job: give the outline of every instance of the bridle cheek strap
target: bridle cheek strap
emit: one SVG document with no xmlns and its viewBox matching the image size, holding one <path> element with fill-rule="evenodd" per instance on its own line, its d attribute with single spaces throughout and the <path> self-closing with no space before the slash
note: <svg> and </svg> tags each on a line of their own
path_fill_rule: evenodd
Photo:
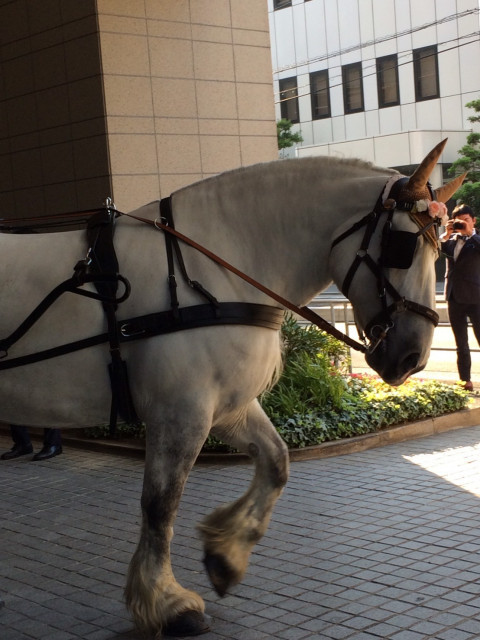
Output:
<svg viewBox="0 0 480 640">
<path fill-rule="evenodd" d="M 332 248 L 353 233 L 359 230 L 362 226 L 366 226 L 361 245 L 345 277 L 341 287 L 342 293 L 348 298 L 349 290 L 355 275 L 360 266 L 363 262 L 374 275 L 376 279 L 378 294 L 382 309 L 366 326 L 363 332 L 356 321 L 358 334 L 365 345 L 370 340 L 367 349 L 367 353 L 372 353 L 386 337 L 388 332 L 394 325 L 393 314 L 400 314 L 408 311 L 419 315 L 430 321 L 434 326 L 438 325 L 439 315 L 432 309 L 414 301 L 409 300 L 402 296 L 398 292 L 385 276 L 385 266 L 403 268 L 408 268 L 412 265 L 388 265 L 388 241 L 391 233 L 393 215 L 395 210 L 395 205 L 387 208 L 382 204 L 381 198 L 379 198 L 372 212 L 356 223 L 349 229 L 334 240 Z M 388 215 L 382 232 L 381 253 L 377 263 L 368 252 L 370 243 L 379 221 L 380 217 L 384 212 Z M 433 219 L 412 236 L 418 237 L 426 234 L 435 223 Z M 387 292 L 393 300 L 392 304 L 387 304 Z M 412 251 L 412 261 L 413 259 L 414 245 Z"/>
<path fill-rule="evenodd" d="M 391 317 L 394 313 L 399 314 L 409 311 L 417 314 L 427 319 L 436 327 L 439 321 L 439 315 L 433 310 L 416 302 L 404 298 L 400 298 L 389 305 L 385 311 L 382 311 L 367 324 L 364 331 L 365 335 L 369 337 L 371 341 L 369 348 L 369 353 L 373 352 L 386 337 L 387 333 L 394 325 Z"/>
</svg>

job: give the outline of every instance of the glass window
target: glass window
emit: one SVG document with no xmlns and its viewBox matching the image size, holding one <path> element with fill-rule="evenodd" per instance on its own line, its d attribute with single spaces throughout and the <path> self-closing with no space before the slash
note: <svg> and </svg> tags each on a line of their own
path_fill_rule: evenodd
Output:
<svg viewBox="0 0 480 640">
<path fill-rule="evenodd" d="M 316 119 L 327 118 L 331 116 L 330 106 L 328 70 L 322 70 L 310 74 L 310 87 L 311 95 L 312 119 Z"/>
<path fill-rule="evenodd" d="M 436 45 L 419 49 L 413 51 L 413 56 L 416 100 L 420 101 L 437 98 L 439 97 L 438 61 Z"/>
<path fill-rule="evenodd" d="M 350 64 L 342 67 L 343 93 L 345 114 L 359 112 L 364 110 L 363 91 L 362 68 L 361 62 Z"/>
<path fill-rule="evenodd" d="M 274 0 L 274 10 L 277 10 L 285 8 L 291 6 L 292 2 L 292 0 Z"/>
<path fill-rule="evenodd" d="M 400 103 L 399 92 L 397 54 L 378 58 L 376 62 L 378 98 L 379 108 L 389 107 Z"/>
<path fill-rule="evenodd" d="M 282 119 L 287 119 L 294 123 L 299 123 L 298 91 L 297 90 L 297 77 L 291 77 L 279 80 L 281 115 Z"/>
</svg>

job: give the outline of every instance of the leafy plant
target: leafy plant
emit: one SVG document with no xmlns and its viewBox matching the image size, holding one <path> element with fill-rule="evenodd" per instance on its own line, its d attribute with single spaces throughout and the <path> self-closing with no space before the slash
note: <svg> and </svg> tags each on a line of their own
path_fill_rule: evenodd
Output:
<svg viewBox="0 0 480 640">
<path fill-rule="evenodd" d="M 284 341 L 284 371 L 278 383 L 272 390 L 261 397 L 262 406 L 289 448 L 300 448 L 325 442 L 370 433 L 389 426 L 429 417 L 435 417 L 465 408 L 468 403 L 468 394 L 459 386 L 446 385 L 436 381 L 411 379 L 399 387 L 392 387 L 374 377 L 349 373 L 349 359 L 347 347 L 341 342 L 312 326 L 302 327 L 291 314 L 285 318 L 282 330 Z M 124 424 L 118 424 L 118 437 L 143 438 L 146 429 Z M 233 451 L 229 446 L 210 435 L 204 446 L 204 451 Z M 108 424 L 86 430 L 87 437 L 107 437 L 109 430 Z"/>
<path fill-rule="evenodd" d="M 462 148 L 458 150 L 460 157 L 454 161 L 448 171 L 450 175 L 460 175 L 461 173 L 468 172 L 466 180 L 453 196 L 455 200 L 460 200 L 464 203 L 472 207 L 475 211 L 480 211 L 480 132 L 472 131 L 467 136 L 466 143 Z M 480 98 L 466 103 L 466 107 L 474 110 L 475 115 L 469 116 L 468 120 L 473 123 L 480 123 Z"/>
<path fill-rule="evenodd" d="M 300 132 L 292 132 L 291 128 L 293 125 L 291 121 L 287 119 L 281 119 L 277 121 L 277 137 L 278 149 L 280 150 L 291 147 L 296 143 L 303 142 L 303 138 Z"/>
<path fill-rule="evenodd" d="M 462 156 L 452 163 L 449 172 L 452 175 L 458 175 L 466 171 L 470 172 L 467 179 L 471 182 L 480 182 L 480 133 L 471 131 L 467 137 L 467 143 L 457 152 Z M 466 118 L 473 123 L 480 122 L 480 98 L 466 103 L 466 107 L 474 110 L 476 114 Z"/>
<path fill-rule="evenodd" d="M 386 427 L 424 418 L 439 416 L 465 408 L 468 403 L 468 394 L 460 387 L 451 386 L 434 381 L 410 380 L 400 387 L 391 387 L 378 379 L 366 376 L 353 376 L 345 379 L 345 391 L 338 406 L 328 403 L 314 411 L 298 414 L 288 417 L 277 412 L 270 417 L 289 448 L 297 448 L 374 432 Z"/>
</svg>

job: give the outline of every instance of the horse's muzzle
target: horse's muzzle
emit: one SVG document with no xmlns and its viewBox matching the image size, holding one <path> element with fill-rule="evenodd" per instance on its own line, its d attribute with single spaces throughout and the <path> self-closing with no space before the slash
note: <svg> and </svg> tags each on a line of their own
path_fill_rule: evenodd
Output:
<svg viewBox="0 0 480 640">
<path fill-rule="evenodd" d="M 380 344 L 376 350 L 366 355 L 367 364 L 377 372 L 386 383 L 395 386 L 401 385 L 407 378 L 421 370 L 426 366 L 426 360 L 419 351 L 413 350 L 404 352 L 397 358 L 392 358 L 389 354 L 388 344 L 385 342 Z"/>
</svg>

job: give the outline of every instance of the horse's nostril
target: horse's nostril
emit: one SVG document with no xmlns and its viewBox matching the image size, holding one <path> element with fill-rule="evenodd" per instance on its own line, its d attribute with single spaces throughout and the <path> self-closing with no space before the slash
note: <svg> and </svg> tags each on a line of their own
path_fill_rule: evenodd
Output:
<svg viewBox="0 0 480 640">
<path fill-rule="evenodd" d="M 417 368 L 419 364 L 420 360 L 420 353 L 415 352 L 408 355 L 401 363 L 401 367 L 405 373 L 409 372 Z"/>
</svg>

